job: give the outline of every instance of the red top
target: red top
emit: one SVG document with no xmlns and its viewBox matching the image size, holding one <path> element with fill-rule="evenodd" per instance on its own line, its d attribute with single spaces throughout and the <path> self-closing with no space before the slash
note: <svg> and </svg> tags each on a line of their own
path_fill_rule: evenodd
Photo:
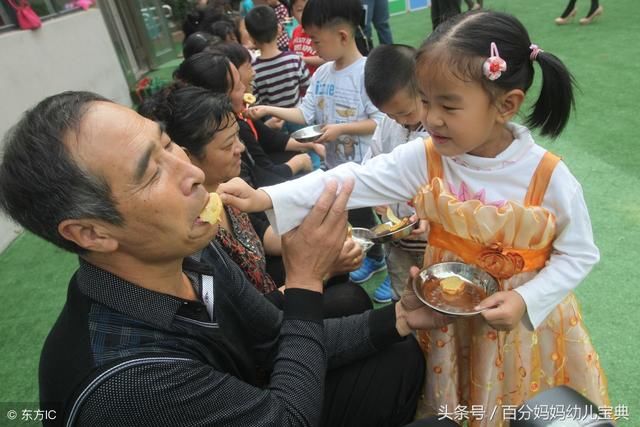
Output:
<svg viewBox="0 0 640 427">
<path fill-rule="evenodd" d="M 309 35 L 303 29 L 302 25 L 298 25 L 293 31 L 291 39 L 289 45 L 289 50 L 304 57 L 317 56 L 315 49 L 313 48 L 311 39 Z M 307 67 L 310 73 L 313 74 L 317 68 L 316 66 L 312 66 L 307 63 Z"/>
</svg>

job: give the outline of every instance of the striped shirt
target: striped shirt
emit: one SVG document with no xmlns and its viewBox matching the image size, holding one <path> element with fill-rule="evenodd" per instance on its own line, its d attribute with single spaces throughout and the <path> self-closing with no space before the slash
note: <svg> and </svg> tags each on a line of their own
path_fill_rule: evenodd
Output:
<svg viewBox="0 0 640 427">
<path fill-rule="evenodd" d="M 309 86 L 310 73 L 301 57 L 291 52 L 283 52 L 276 57 L 267 59 L 257 58 L 253 65 L 256 74 L 254 80 L 254 93 L 258 102 L 264 105 L 272 105 L 287 108 L 294 107 L 298 105 L 301 95 L 301 89 Z"/>
</svg>

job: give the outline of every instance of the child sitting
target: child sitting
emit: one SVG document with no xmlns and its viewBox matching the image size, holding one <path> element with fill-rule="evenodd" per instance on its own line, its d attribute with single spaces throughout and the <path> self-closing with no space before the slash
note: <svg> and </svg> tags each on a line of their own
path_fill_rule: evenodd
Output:
<svg viewBox="0 0 640 427">
<path fill-rule="evenodd" d="M 255 74 L 253 85 L 253 93 L 256 97 L 258 102 L 262 104 L 274 105 L 285 108 L 296 107 L 299 103 L 301 95 L 301 90 L 309 85 L 309 73 L 306 66 L 300 57 L 294 53 L 289 51 L 283 52 L 277 48 L 276 37 L 279 30 L 279 25 L 274 11 L 269 6 L 257 6 L 250 11 L 245 18 L 246 28 L 256 47 L 260 50 L 261 54 L 254 62 L 253 67 Z"/>
</svg>

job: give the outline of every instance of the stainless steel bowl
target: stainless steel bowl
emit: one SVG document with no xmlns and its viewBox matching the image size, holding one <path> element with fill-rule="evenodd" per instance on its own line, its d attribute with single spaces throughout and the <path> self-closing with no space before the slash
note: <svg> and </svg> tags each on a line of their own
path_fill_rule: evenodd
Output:
<svg viewBox="0 0 640 427">
<path fill-rule="evenodd" d="M 439 312 L 450 315 L 465 316 L 472 316 L 482 312 L 471 309 L 463 310 L 449 306 L 444 299 L 441 305 L 435 305 L 429 302 L 423 293 L 423 285 L 429 280 L 433 278 L 438 279 L 443 279 L 453 276 L 459 276 L 466 280 L 472 285 L 482 288 L 485 292 L 487 297 L 493 294 L 499 290 L 499 286 L 497 280 L 485 271 L 477 267 L 460 262 L 443 262 L 431 266 L 421 271 L 419 275 L 419 280 L 413 281 L 413 286 L 416 296 L 426 305 Z"/>
<path fill-rule="evenodd" d="M 373 237 L 373 233 L 369 229 L 365 228 L 354 227 L 351 230 L 352 239 L 361 246 L 364 253 L 366 253 L 375 243 L 371 240 Z"/>
<path fill-rule="evenodd" d="M 321 130 L 324 125 L 315 125 L 313 126 L 309 126 L 301 129 L 291 134 L 291 138 L 292 138 L 299 142 L 304 143 L 310 143 L 316 141 L 323 133 Z"/>
<path fill-rule="evenodd" d="M 371 240 L 375 243 L 384 243 L 401 239 L 408 237 L 411 233 L 415 227 L 419 220 L 415 220 L 417 221 L 412 222 L 397 230 L 389 232 L 380 232 L 381 228 L 383 230 L 385 226 L 389 227 L 393 226 L 393 222 L 389 221 L 375 226 L 370 229 L 372 236 Z"/>
</svg>

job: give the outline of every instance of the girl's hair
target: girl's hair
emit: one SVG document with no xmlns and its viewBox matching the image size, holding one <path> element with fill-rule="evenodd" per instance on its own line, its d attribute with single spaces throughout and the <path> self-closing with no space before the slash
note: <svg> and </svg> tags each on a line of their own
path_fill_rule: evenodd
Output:
<svg viewBox="0 0 640 427">
<path fill-rule="evenodd" d="M 532 128 L 540 128 L 540 134 L 556 138 L 567 124 L 574 102 L 573 87 L 575 83 L 572 76 L 559 58 L 547 52 L 540 51 L 536 56 L 532 55 L 532 43 L 524 26 L 514 17 L 508 14 L 483 9 L 458 15 L 440 24 L 419 49 L 417 56 L 418 70 L 422 65 L 428 69 L 435 66 L 444 67 L 462 80 L 470 80 L 479 81 L 493 100 L 500 93 L 515 89 L 521 89 L 526 93 L 533 81 L 534 73 L 533 60 L 538 62 L 542 71 L 542 85 L 540 94 L 526 120 L 526 124 Z M 507 68 L 498 79 L 492 81 L 485 77 L 483 71 L 483 63 L 490 55 L 492 42 L 496 44 L 500 57 L 506 61 Z"/>
<path fill-rule="evenodd" d="M 215 94 L 203 88 L 176 83 L 146 99 L 139 109 L 140 114 L 150 119 L 164 123 L 166 132 L 175 143 L 184 148 L 196 158 L 201 159 L 205 158 L 205 148 L 218 132 L 232 126 L 235 122 L 234 114 L 227 95 Z"/>
<path fill-rule="evenodd" d="M 233 64 L 238 68 L 247 63 L 251 63 L 252 60 L 251 55 L 247 49 L 239 43 L 233 42 L 228 42 L 219 44 L 212 48 L 208 49 L 209 51 L 223 55 Z"/>
<path fill-rule="evenodd" d="M 174 73 L 174 78 L 186 83 L 204 88 L 219 94 L 228 94 L 233 88 L 233 82 L 230 77 L 231 75 L 231 63 L 227 57 L 218 53 L 205 51 L 194 55 L 184 60 Z"/>
</svg>

